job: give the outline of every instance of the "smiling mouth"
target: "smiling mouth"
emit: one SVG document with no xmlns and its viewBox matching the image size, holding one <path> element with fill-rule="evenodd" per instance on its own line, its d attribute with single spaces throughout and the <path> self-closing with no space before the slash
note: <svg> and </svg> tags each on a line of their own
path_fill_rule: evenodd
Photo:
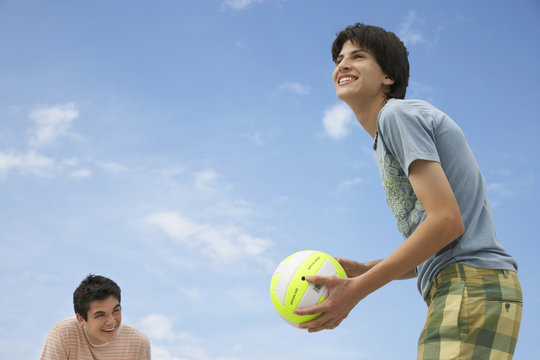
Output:
<svg viewBox="0 0 540 360">
<path fill-rule="evenodd" d="M 113 328 L 109 329 L 103 329 L 101 330 L 107 334 L 114 334 L 117 329 L 118 325 L 116 325 Z"/>
<path fill-rule="evenodd" d="M 350 76 L 346 76 L 341 78 L 338 81 L 338 85 L 341 85 L 355 81 L 358 78 Z"/>
</svg>

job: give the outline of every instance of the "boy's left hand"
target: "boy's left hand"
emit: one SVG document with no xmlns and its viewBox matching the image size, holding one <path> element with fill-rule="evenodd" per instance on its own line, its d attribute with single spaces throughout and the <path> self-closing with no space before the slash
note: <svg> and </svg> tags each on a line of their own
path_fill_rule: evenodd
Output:
<svg viewBox="0 0 540 360">
<path fill-rule="evenodd" d="M 326 285 L 328 289 L 328 297 L 320 304 L 305 308 L 295 310 L 294 314 L 301 315 L 311 315 L 323 312 L 321 316 L 309 322 L 299 324 L 299 328 L 306 329 L 310 332 L 317 332 L 326 329 L 334 329 L 347 317 L 349 313 L 356 305 L 360 300 L 364 298 L 354 286 L 352 279 L 333 276 L 306 276 L 306 281 L 313 284 L 317 284 Z"/>
</svg>

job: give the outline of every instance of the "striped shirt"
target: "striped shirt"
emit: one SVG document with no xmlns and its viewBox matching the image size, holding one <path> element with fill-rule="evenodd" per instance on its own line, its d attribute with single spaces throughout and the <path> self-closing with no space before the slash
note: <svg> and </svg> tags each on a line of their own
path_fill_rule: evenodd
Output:
<svg viewBox="0 0 540 360">
<path fill-rule="evenodd" d="M 114 341 L 100 345 L 95 345 L 90 343 L 86 335 L 85 329 L 81 326 L 75 318 L 71 318 L 59 322 L 53 326 L 48 335 L 41 358 L 41 360 L 116 360 L 124 359 L 129 360 L 151 360 L 150 344 L 148 338 L 142 333 L 134 328 L 122 324 Z"/>
</svg>

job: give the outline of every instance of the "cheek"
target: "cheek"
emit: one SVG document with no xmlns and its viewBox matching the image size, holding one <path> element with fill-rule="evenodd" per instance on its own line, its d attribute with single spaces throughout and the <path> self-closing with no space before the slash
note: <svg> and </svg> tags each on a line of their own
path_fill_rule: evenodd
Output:
<svg viewBox="0 0 540 360">
<path fill-rule="evenodd" d="M 93 329 L 100 329 L 103 325 L 103 321 L 97 321 L 93 322 Z"/>
<path fill-rule="evenodd" d="M 98 333 L 99 326 L 98 325 L 96 322 L 91 322 L 93 323 L 87 323 L 86 327 L 89 334 L 94 335 Z"/>
<path fill-rule="evenodd" d="M 337 68 L 332 72 L 332 76 L 333 82 L 336 82 L 337 72 Z"/>
</svg>

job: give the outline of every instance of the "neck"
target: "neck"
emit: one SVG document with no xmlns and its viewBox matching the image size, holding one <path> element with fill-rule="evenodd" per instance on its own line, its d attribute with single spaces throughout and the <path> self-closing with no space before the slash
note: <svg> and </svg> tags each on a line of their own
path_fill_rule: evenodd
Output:
<svg viewBox="0 0 540 360">
<path fill-rule="evenodd" d="M 386 103 L 389 99 L 384 95 L 378 97 L 372 101 L 364 103 L 350 101 L 346 101 L 347 103 L 354 113 L 357 119 L 360 124 L 372 138 L 375 138 L 377 131 L 377 118 L 379 113 L 382 108 Z"/>
</svg>

